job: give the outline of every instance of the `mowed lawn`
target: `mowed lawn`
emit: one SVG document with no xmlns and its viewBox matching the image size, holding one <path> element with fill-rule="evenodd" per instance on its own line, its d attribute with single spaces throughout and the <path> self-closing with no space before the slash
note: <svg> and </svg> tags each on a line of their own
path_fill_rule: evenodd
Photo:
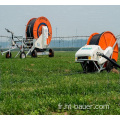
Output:
<svg viewBox="0 0 120 120">
<path fill-rule="evenodd" d="M 120 74 L 114 73 L 112 72 L 108 73 L 104 71 L 100 73 L 79 73 L 83 71 L 79 63 L 75 63 L 75 52 L 55 52 L 55 57 L 51 58 L 47 56 L 40 56 L 37 58 L 31 58 L 29 55 L 26 59 L 14 58 L 10 59 L 6 59 L 5 56 L 0 56 L 0 114 L 6 114 L 4 115 L 14 114 L 12 115 L 21 114 L 61 114 L 70 114 L 79 115 L 88 114 L 92 115 L 97 114 L 120 114 Z M 118 61 L 119 65 L 120 63 L 119 59 Z M 15 54 L 13 52 L 13 57 Z"/>
</svg>

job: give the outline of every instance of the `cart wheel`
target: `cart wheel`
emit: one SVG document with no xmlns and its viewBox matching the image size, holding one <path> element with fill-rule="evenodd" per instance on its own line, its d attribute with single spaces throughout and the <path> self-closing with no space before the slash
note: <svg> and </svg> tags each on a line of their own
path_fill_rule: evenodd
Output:
<svg viewBox="0 0 120 120">
<path fill-rule="evenodd" d="M 117 69 L 117 67 L 113 65 L 113 68 Z M 111 59 L 115 62 L 117 61 L 115 59 Z"/>
<path fill-rule="evenodd" d="M 35 58 L 36 56 L 37 58 L 37 51 L 35 50 L 33 50 L 31 54 L 31 56 Z"/>
<path fill-rule="evenodd" d="M 20 55 L 21 60 L 22 59 L 26 58 L 26 56 L 25 52 L 21 52 Z"/>
<path fill-rule="evenodd" d="M 93 72 L 97 71 L 97 70 L 93 62 L 92 61 L 86 62 L 88 61 L 83 61 L 85 62 L 80 63 L 83 69 L 83 70 L 85 73 L 89 72 Z"/>
<path fill-rule="evenodd" d="M 12 56 L 11 52 L 7 52 L 6 54 L 6 58 L 11 58 Z"/>
<path fill-rule="evenodd" d="M 117 67 L 113 65 L 110 61 L 107 61 L 106 69 L 108 73 L 109 71 L 110 73 L 111 69 L 115 68 L 116 70 L 117 68 Z M 113 58 L 112 60 L 115 62 L 116 62 Z"/>
<path fill-rule="evenodd" d="M 54 51 L 51 49 L 49 49 L 49 57 L 54 57 Z"/>
</svg>

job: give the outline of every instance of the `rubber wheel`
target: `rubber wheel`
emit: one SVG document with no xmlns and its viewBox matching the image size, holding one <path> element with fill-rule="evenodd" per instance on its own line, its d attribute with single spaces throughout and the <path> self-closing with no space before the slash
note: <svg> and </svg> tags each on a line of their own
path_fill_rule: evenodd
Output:
<svg viewBox="0 0 120 120">
<path fill-rule="evenodd" d="M 49 49 L 49 57 L 54 57 L 54 51 L 51 49 Z"/>
<path fill-rule="evenodd" d="M 11 52 L 7 52 L 6 54 L 6 58 L 11 58 L 12 56 Z"/>
<path fill-rule="evenodd" d="M 109 71 L 110 73 L 111 69 L 115 68 L 116 70 L 117 68 L 117 67 L 113 65 L 110 61 L 107 61 L 106 69 L 108 73 Z M 116 62 L 113 58 L 112 60 L 115 62 Z"/>
<path fill-rule="evenodd" d="M 26 56 L 25 52 L 21 52 L 20 55 L 21 60 L 22 59 L 26 58 Z"/>
<path fill-rule="evenodd" d="M 86 62 L 88 61 L 83 61 L 85 62 L 80 63 L 83 69 L 83 71 L 87 73 L 88 72 L 93 72 L 97 71 L 97 70 L 93 62 L 92 61 Z"/>
<path fill-rule="evenodd" d="M 117 69 L 117 67 L 113 65 L 113 68 Z M 115 62 L 117 61 L 115 59 L 111 59 Z"/>
<path fill-rule="evenodd" d="M 36 58 L 37 56 L 37 51 L 35 50 L 33 50 L 31 54 L 32 57 Z"/>
</svg>

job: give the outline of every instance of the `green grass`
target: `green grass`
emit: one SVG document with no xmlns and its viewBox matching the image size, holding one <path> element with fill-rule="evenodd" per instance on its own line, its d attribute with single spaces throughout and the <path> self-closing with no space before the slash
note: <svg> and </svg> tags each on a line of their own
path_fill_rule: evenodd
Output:
<svg viewBox="0 0 120 120">
<path fill-rule="evenodd" d="M 0 114 L 58 114 L 79 114 L 77 115 L 92 114 L 120 114 L 120 81 L 119 74 L 113 73 L 112 72 L 108 73 L 104 71 L 100 73 L 95 73 L 81 74 L 77 72 L 83 71 L 79 63 L 74 63 L 74 59 L 75 52 L 55 52 L 55 58 L 50 58 L 47 56 L 40 56 L 36 58 L 27 57 L 26 59 L 15 58 L 9 59 L 5 59 L 5 56 L 0 56 Z M 91 105 L 94 106 L 90 109 L 75 109 L 73 104 L 78 105 Z M 109 105 L 109 109 L 93 109 L 97 105 Z M 58 109 L 58 104 L 62 105 L 62 109 Z M 71 105 L 70 109 L 64 107 L 66 105 Z M 119 60 L 118 63 L 120 64 Z"/>
</svg>

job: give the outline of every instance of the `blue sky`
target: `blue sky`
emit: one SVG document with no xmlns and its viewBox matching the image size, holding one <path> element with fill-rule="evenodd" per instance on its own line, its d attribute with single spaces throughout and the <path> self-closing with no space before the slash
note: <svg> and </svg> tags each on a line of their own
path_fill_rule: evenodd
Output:
<svg viewBox="0 0 120 120">
<path fill-rule="evenodd" d="M 115 5 L 111 6 L 105 5 L 98 6 L 100 5 L 76 5 L 78 6 L 70 5 L 71 6 L 65 5 L 61 6 L 57 5 L 46 5 L 30 6 L 26 5 L 22 6 L 16 5 L 11 6 L 9 5 L 4 5 L 0 6 L 0 35 L 8 35 L 8 34 L 5 30 L 5 28 L 9 28 L 11 30 L 16 34 L 14 35 L 21 35 L 25 36 L 25 31 L 26 25 L 30 18 L 44 16 L 48 18 L 52 26 L 53 34 L 53 36 L 56 36 L 56 27 L 57 29 L 57 36 L 63 36 L 82 35 L 89 35 L 95 32 L 101 33 L 102 32 L 106 31 L 110 31 L 114 33 L 116 35 L 120 34 L 120 5 L 116 6 Z"/>
</svg>

